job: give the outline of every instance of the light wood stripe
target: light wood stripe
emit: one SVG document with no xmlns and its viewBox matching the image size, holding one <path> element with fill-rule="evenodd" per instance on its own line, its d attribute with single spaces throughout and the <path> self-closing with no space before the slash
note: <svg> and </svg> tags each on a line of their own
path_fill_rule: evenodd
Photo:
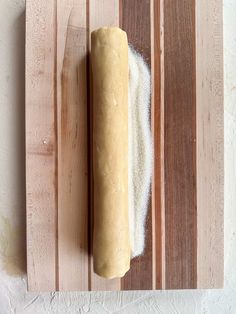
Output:
<svg viewBox="0 0 236 314">
<path fill-rule="evenodd" d="M 223 236 L 224 230 L 224 214 L 223 210 L 224 202 L 224 189 L 223 185 L 224 179 L 224 121 L 223 92 L 224 90 L 223 81 L 223 5 L 222 0 L 197 0 L 196 5 L 196 59 L 197 69 L 196 80 L 197 84 L 196 88 L 197 102 L 197 194 L 198 212 L 197 225 L 198 229 L 197 276 L 197 284 L 198 288 L 219 288 L 223 287 L 224 265 L 224 241 Z"/>
<path fill-rule="evenodd" d="M 27 217 L 27 261 L 28 289 L 31 291 L 47 291 L 56 289 L 56 213 L 57 209 L 56 176 L 56 125 L 54 113 L 55 107 L 55 70 L 54 66 L 55 54 L 55 10 L 54 1 L 39 1 L 28 0 L 26 14 L 26 127 L 26 195 Z"/>
<path fill-rule="evenodd" d="M 87 90 L 86 86 L 87 82 L 86 74 L 87 42 L 86 15 L 86 0 L 65 0 L 57 2 L 57 88 L 58 137 L 58 253 L 58 264 L 59 290 L 88 290 L 88 233 L 87 229 L 88 219 L 88 197 L 87 126 Z"/>
<path fill-rule="evenodd" d="M 152 0 L 151 3 L 151 22 L 152 20 L 151 29 L 151 38 L 152 52 L 151 61 L 152 65 L 151 69 L 152 73 L 152 127 L 154 151 L 154 166 L 152 188 L 152 205 L 153 239 L 153 267 L 155 271 L 153 275 L 153 289 L 165 289 L 165 195 L 164 172 L 164 58 L 163 13 L 164 5 L 163 0 L 158 1 Z"/>
</svg>

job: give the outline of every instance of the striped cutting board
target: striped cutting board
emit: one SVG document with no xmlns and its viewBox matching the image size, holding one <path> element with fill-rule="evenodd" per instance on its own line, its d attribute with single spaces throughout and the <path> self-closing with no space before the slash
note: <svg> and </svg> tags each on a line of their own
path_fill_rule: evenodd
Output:
<svg viewBox="0 0 236 314">
<path fill-rule="evenodd" d="M 26 17 L 26 168 L 27 202 L 27 256 L 28 290 L 33 291 L 80 290 L 134 290 L 204 288 L 220 288 L 223 284 L 223 79 L 222 0 L 63 0 L 27 0 Z M 144 255 L 132 261 L 130 270 L 123 279 L 105 280 L 94 274 L 92 266 L 92 196 L 93 178 L 91 170 L 91 136 L 92 96 L 89 89 L 90 83 L 89 52 L 91 31 L 105 25 L 119 26 L 127 32 L 129 41 L 145 58 L 152 71 L 152 125 L 155 155 L 151 202 L 146 225 L 146 249 Z"/>
</svg>

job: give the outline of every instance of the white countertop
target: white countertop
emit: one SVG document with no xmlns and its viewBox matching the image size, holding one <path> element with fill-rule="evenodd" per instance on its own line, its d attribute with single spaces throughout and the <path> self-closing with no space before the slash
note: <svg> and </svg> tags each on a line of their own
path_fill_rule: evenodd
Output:
<svg viewBox="0 0 236 314">
<path fill-rule="evenodd" d="M 24 16 L 25 0 L 0 0 L 0 102 L 0 223 L 0 314 L 17 313 L 99 313 L 119 313 L 140 314 L 151 313 L 176 314 L 209 313 L 215 314 L 228 313 L 236 313 L 236 0 L 224 0 L 224 35 L 225 69 L 225 288 L 221 290 L 156 291 L 146 292 L 141 291 L 123 292 L 45 293 L 39 294 L 26 292 L 26 279 L 24 274 L 25 248 L 25 231 L 24 168 Z M 18 265 L 22 265 L 22 271 Z"/>
</svg>

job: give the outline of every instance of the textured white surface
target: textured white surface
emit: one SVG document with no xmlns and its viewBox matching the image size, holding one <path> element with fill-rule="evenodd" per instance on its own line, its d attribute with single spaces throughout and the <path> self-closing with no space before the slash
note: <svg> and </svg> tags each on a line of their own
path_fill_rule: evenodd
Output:
<svg viewBox="0 0 236 314">
<path fill-rule="evenodd" d="M 0 287 L 0 313 L 60 313 L 128 313 L 143 314 L 147 313 L 180 314 L 205 313 L 219 314 L 224 313 L 230 314 L 236 313 L 236 194 L 236 42 L 236 0 L 224 0 L 225 84 L 225 289 L 219 290 L 135 292 L 120 292 L 106 293 L 102 292 L 84 293 L 48 293 L 40 294 L 26 293 L 25 277 L 12 277 L 5 273 L 5 265 L 9 265 L 6 270 L 11 273 L 20 273 L 17 265 L 22 264 L 19 252 L 25 252 L 23 227 L 25 219 L 24 198 L 24 136 L 23 132 L 24 102 L 24 13 L 24 0 L 0 0 L 0 100 L 0 219 L 0 252 L 1 256 Z"/>
<path fill-rule="evenodd" d="M 150 82 L 151 84 L 150 72 L 147 65 L 141 55 L 136 52 L 132 47 L 129 47 L 129 129 L 129 185 L 129 208 L 130 230 L 132 257 L 140 255 L 143 253 L 145 245 L 145 223 L 150 197 L 150 193 L 153 159 L 152 138 L 151 131 L 150 108 Z"/>
</svg>

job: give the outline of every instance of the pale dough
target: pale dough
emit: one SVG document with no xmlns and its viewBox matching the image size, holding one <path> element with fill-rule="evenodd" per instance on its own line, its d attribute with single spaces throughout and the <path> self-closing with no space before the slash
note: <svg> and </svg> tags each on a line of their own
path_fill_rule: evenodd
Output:
<svg viewBox="0 0 236 314">
<path fill-rule="evenodd" d="M 128 45 L 126 33 L 117 27 L 105 27 L 93 32 L 91 36 L 91 56 L 93 83 L 93 162 L 94 184 L 94 218 L 93 251 L 94 271 L 99 275 L 106 278 L 122 277 L 130 268 L 130 259 L 131 255 L 129 225 L 128 202 Z"/>
</svg>

